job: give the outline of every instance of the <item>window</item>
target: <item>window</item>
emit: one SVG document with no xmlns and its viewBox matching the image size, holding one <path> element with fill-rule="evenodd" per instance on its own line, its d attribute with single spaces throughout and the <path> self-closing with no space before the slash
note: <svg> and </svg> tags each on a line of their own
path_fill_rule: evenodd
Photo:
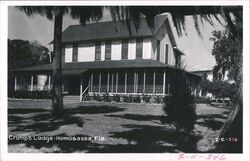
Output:
<svg viewBox="0 0 250 161">
<path fill-rule="evenodd" d="M 105 60 L 111 60 L 111 41 L 106 41 L 105 44 Z"/>
<path fill-rule="evenodd" d="M 129 40 L 126 39 L 122 40 L 122 59 L 128 59 L 128 41 Z"/>
<path fill-rule="evenodd" d="M 73 60 L 71 61 L 76 62 L 78 58 L 78 44 L 73 44 Z"/>
<path fill-rule="evenodd" d="M 175 54 L 175 65 L 176 67 L 180 67 L 181 55 L 179 54 Z"/>
<path fill-rule="evenodd" d="M 168 64 L 168 44 L 166 44 L 165 51 L 165 63 Z"/>
<path fill-rule="evenodd" d="M 101 60 L 101 42 L 96 42 L 95 45 L 95 60 Z"/>
<path fill-rule="evenodd" d="M 137 38 L 136 41 L 136 59 L 142 59 L 143 44 L 143 39 L 141 38 Z"/>
<path fill-rule="evenodd" d="M 161 41 L 157 40 L 157 51 L 156 60 L 159 61 L 160 59 L 160 42 Z"/>
</svg>

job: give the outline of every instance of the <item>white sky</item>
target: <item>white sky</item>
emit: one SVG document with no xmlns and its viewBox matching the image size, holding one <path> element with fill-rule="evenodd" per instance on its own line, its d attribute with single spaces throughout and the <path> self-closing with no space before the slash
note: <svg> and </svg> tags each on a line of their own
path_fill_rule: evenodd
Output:
<svg viewBox="0 0 250 161">
<path fill-rule="evenodd" d="M 214 30 L 223 30 L 224 27 L 219 24 L 219 23 L 215 21 L 215 25 L 211 26 L 208 22 L 204 21 L 204 27 L 200 23 L 200 28 L 203 39 L 198 35 L 196 30 L 194 26 L 194 22 L 192 16 L 188 16 L 185 18 L 186 26 L 186 31 L 187 35 L 183 34 L 184 35 L 178 38 L 176 30 L 172 24 L 173 31 L 176 38 L 178 47 L 185 53 L 185 63 L 187 66 L 187 70 L 195 68 L 201 70 L 215 65 L 215 61 L 211 53 L 213 46 L 213 42 L 208 39 L 212 36 L 211 32 Z M 45 18 L 38 15 L 31 17 L 27 17 L 26 14 L 20 11 L 14 7 L 9 7 L 8 16 L 8 39 L 19 39 L 28 40 L 32 41 L 35 40 L 39 42 L 46 47 L 50 48 L 48 44 L 53 38 L 53 21 L 50 21 Z M 73 20 L 69 17 L 65 15 L 63 25 L 63 29 L 67 28 L 70 25 L 74 24 L 78 24 L 78 20 Z M 103 17 L 104 17 L 102 21 L 111 20 L 109 12 L 105 11 Z M 170 23 L 172 23 L 171 18 L 170 19 Z"/>
</svg>

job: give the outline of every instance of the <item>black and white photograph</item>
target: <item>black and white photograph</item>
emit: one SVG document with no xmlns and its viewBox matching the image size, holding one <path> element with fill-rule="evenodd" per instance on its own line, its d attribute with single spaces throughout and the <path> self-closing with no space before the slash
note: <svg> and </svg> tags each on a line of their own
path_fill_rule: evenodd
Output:
<svg viewBox="0 0 250 161">
<path fill-rule="evenodd" d="M 243 48 L 244 26 L 243 11 L 244 6 L 240 3 L 236 5 L 173 5 L 161 4 L 141 5 L 105 4 L 62 4 L 58 5 L 42 4 L 22 5 L 7 5 L 7 39 L 7 51 L 6 55 L 7 69 L 6 88 L 7 94 L 7 128 L 7 154 L 34 154 L 55 153 L 68 154 L 72 153 L 85 154 L 176 154 L 176 160 L 212 160 L 221 161 L 230 159 L 227 154 L 241 155 L 245 151 L 243 147 L 248 139 L 243 138 L 243 133 L 245 126 L 243 112 L 249 106 L 243 105 L 243 90 L 248 90 L 243 81 L 244 76 L 243 63 L 245 55 Z"/>
</svg>

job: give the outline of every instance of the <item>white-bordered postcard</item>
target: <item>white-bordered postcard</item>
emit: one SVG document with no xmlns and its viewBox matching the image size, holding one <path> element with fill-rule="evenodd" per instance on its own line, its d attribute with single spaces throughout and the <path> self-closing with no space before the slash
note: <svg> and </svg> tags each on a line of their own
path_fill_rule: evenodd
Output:
<svg viewBox="0 0 250 161">
<path fill-rule="evenodd" d="M 213 1 L 0 1 L 0 39 L 1 44 L 0 61 L 1 81 L 0 85 L 1 117 L 1 143 L 0 161 L 49 160 L 131 161 L 167 160 L 190 161 L 244 161 L 249 160 L 249 2 L 245 0 L 237 1 Z"/>
</svg>

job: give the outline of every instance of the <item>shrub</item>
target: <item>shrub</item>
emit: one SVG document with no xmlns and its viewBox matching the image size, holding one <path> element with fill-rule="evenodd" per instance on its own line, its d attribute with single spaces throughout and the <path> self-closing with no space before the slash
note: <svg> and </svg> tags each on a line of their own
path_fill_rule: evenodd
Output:
<svg viewBox="0 0 250 161">
<path fill-rule="evenodd" d="M 8 92 L 8 97 L 13 98 L 20 98 L 35 99 L 51 99 L 51 91 L 31 91 L 22 90 L 18 91 L 14 91 Z"/>
<path fill-rule="evenodd" d="M 195 99 L 195 102 L 198 103 L 206 104 L 210 104 L 211 102 L 210 98 L 202 97 L 198 97 L 198 95 Z"/>
<path fill-rule="evenodd" d="M 189 131 L 193 129 L 194 124 L 196 120 L 196 116 L 195 109 L 196 109 L 195 100 L 193 95 L 191 95 L 191 91 L 187 77 L 184 72 L 179 72 L 181 73 L 175 73 L 175 75 L 173 75 L 172 86 L 171 96 L 169 96 L 165 97 L 164 102 L 165 103 L 164 107 L 164 111 L 166 112 L 168 119 L 169 120 L 175 124 L 177 132 L 181 130 L 182 129 Z"/>
<path fill-rule="evenodd" d="M 162 103 L 162 97 L 160 96 L 156 96 L 155 99 L 155 103 L 159 104 Z"/>
<path fill-rule="evenodd" d="M 90 98 L 89 94 L 85 94 L 83 99 L 86 101 L 87 101 L 91 100 L 91 96 Z"/>
<path fill-rule="evenodd" d="M 150 99 L 151 97 L 147 95 L 143 95 L 142 99 L 147 103 L 151 102 L 150 101 Z"/>
<path fill-rule="evenodd" d="M 135 95 L 137 96 L 134 96 L 133 101 L 135 103 L 140 103 L 141 101 L 141 99 L 139 95 Z"/>
<path fill-rule="evenodd" d="M 118 102 L 120 102 L 120 95 L 116 94 L 117 95 L 113 96 L 113 101 Z"/>
<path fill-rule="evenodd" d="M 105 102 L 111 102 L 111 98 L 108 93 L 107 93 L 103 95 L 103 98 Z"/>
<path fill-rule="evenodd" d="M 133 99 L 133 96 L 132 95 L 126 96 L 125 94 L 124 98 L 124 102 L 131 103 Z"/>
<path fill-rule="evenodd" d="M 98 94 L 94 94 L 93 97 L 94 100 L 98 101 L 102 101 L 102 97 Z"/>
</svg>

